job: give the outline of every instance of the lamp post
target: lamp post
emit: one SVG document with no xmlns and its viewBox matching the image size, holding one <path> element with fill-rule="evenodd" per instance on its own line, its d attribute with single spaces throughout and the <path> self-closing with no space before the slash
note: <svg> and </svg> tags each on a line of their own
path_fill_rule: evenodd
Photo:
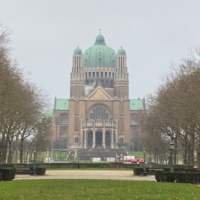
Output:
<svg viewBox="0 0 200 200">
<path fill-rule="evenodd" d="M 173 166 L 173 155 L 175 146 L 174 139 L 171 139 L 170 146 L 169 147 L 170 155 L 169 160 L 170 172 L 173 172 L 174 171 Z"/>
</svg>

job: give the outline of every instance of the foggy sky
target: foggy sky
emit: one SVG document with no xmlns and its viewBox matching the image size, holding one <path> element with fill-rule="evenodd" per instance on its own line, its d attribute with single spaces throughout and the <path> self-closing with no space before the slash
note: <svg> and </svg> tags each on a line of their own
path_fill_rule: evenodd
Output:
<svg viewBox="0 0 200 200">
<path fill-rule="evenodd" d="M 180 62 L 182 58 L 186 57 L 191 54 L 192 50 L 200 46 L 200 0 L 0 0 L 0 23 L 7 27 L 10 32 L 10 40 L 11 53 L 25 73 L 25 77 L 33 82 L 47 94 L 52 102 L 54 97 L 69 97 L 69 78 L 72 65 L 72 57 L 73 51 L 78 44 L 83 51 L 93 44 L 100 27 L 108 45 L 116 50 L 121 46 L 125 47 L 127 54 L 127 59 L 130 81 L 130 97 L 144 97 L 149 94 L 154 92 L 162 82 L 165 76 L 169 73 L 171 65 Z"/>
</svg>

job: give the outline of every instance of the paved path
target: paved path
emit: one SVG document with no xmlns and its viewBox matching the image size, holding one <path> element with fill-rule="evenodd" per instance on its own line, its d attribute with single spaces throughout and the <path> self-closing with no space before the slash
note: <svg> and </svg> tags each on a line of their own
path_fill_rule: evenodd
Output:
<svg viewBox="0 0 200 200">
<path fill-rule="evenodd" d="M 16 180 L 20 180 L 39 179 L 98 179 L 117 180 L 129 180 L 148 181 L 155 181 L 155 180 L 154 176 L 134 176 L 132 170 L 47 170 L 46 175 L 44 176 L 40 176 L 20 175 L 16 175 L 15 181 Z"/>
</svg>

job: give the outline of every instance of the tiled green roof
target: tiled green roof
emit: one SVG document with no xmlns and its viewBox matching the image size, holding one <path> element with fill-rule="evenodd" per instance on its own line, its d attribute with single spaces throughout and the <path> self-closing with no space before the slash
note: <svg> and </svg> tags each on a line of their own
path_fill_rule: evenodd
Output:
<svg viewBox="0 0 200 200">
<path fill-rule="evenodd" d="M 60 98 L 56 98 L 55 100 L 55 104 L 54 109 L 57 110 L 68 110 L 69 108 L 69 100 L 67 99 Z M 129 102 L 129 109 L 132 110 L 138 111 L 140 110 L 144 110 L 144 108 L 143 99 L 139 99 L 139 98 L 137 99 L 131 99 Z M 48 115 L 51 115 L 51 112 L 49 112 Z"/>
<path fill-rule="evenodd" d="M 139 99 L 131 99 L 129 102 L 129 109 L 132 110 L 139 111 L 140 110 L 144 110 L 144 108 L 143 99 L 137 98 Z"/>
<path fill-rule="evenodd" d="M 59 98 L 55 98 L 54 110 L 68 110 L 69 108 L 69 100 L 67 99 Z"/>
</svg>

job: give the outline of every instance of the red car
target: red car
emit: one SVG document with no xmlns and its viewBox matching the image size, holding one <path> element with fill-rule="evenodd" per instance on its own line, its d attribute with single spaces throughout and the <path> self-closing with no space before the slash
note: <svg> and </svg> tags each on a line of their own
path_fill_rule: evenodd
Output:
<svg viewBox="0 0 200 200">
<path fill-rule="evenodd" d="M 143 164 L 144 163 L 144 159 L 142 158 L 136 158 L 136 164 Z"/>
<path fill-rule="evenodd" d="M 130 158 L 131 159 L 127 159 L 125 162 L 125 163 L 130 164 L 143 164 L 144 163 L 144 159 L 142 158 Z"/>
</svg>

